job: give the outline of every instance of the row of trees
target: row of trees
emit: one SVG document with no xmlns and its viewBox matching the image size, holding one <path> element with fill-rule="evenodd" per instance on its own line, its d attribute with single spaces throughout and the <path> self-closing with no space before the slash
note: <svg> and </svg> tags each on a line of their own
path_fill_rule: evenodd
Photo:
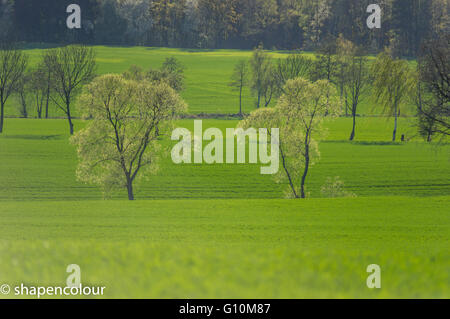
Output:
<svg viewBox="0 0 450 319">
<path fill-rule="evenodd" d="M 113 189 L 126 188 L 130 200 L 134 199 L 133 184 L 143 170 L 154 171 L 157 167 L 157 157 L 159 146 L 158 137 L 170 129 L 172 121 L 180 114 L 186 111 L 187 107 L 179 95 L 184 86 L 184 68 L 175 58 L 167 58 L 161 68 L 144 71 L 135 65 L 121 75 L 108 74 L 96 77 L 95 55 L 93 49 L 80 45 L 45 50 L 36 68 L 27 69 L 28 58 L 25 53 L 13 47 L 1 47 L 0 52 L 0 95 L 1 109 L 0 134 L 4 127 L 4 106 L 13 93 L 18 95 L 23 102 L 27 95 L 32 95 L 38 116 L 41 119 L 43 110 L 48 118 L 48 106 L 50 100 L 65 113 L 69 126 L 72 144 L 76 144 L 80 161 L 76 174 L 80 180 L 101 186 L 106 193 Z M 74 127 L 72 119 L 73 103 L 75 96 L 79 101 L 81 116 L 91 119 L 85 128 L 80 130 L 74 136 Z"/>
<path fill-rule="evenodd" d="M 17 96 L 20 114 L 24 117 L 28 117 L 30 109 L 35 109 L 37 118 L 49 118 L 49 105 L 54 105 L 63 112 L 68 121 L 70 135 L 74 134 L 73 113 L 73 103 L 75 99 L 81 92 L 82 87 L 93 80 L 96 75 L 95 53 L 93 49 L 82 45 L 73 45 L 43 51 L 39 61 L 36 66 L 28 68 L 28 56 L 22 51 L 13 46 L 4 46 L 0 48 L 0 133 L 3 132 L 5 111 L 5 105 L 12 95 Z M 135 66 L 131 67 L 124 75 L 126 78 L 145 79 L 152 81 L 166 81 L 172 88 L 178 92 L 184 88 L 184 67 L 174 58 L 167 58 L 160 69 L 151 69 L 146 72 Z"/>
<path fill-rule="evenodd" d="M 371 81 L 373 88 L 373 95 L 395 119 L 393 142 L 396 138 L 397 124 L 401 104 L 407 99 L 416 101 L 419 131 L 427 140 L 431 142 L 431 137 L 438 134 L 444 138 L 449 136 L 450 114 L 450 85 L 449 37 L 446 36 L 425 46 L 416 71 L 411 69 L 406 61 L 393 58 L 389 51 L 380 53 L 370 67 L 366 65 L 367 61 L 362 55 L 351 54 L 351 43 L 341 42 L 341 49 L 347 48 L 346 53 L 343 57 L 335 56 L 323 56 L 316 61 L 316 65 L 330 65 L 334 58 L 341 63 L 335 66 L 338 75 L 343 75 L 342 80 L 329 75 L 334 72 L 321 72 L 323 79 L 309 80 L 301 76 L 301 70 L 310 70 L 309 76 L 317 74 L 317 66 L 304 67 L 305 60 L 299 56 L 293 56 L 279 63 L 276 69 L 285 71 L 277 74 L 285 80 L 281 90 L 281 95 L 274 108 L 261 108 L 253 112 L 239 124 L 244 128 L 267 128 L 269 136 L 272 128 L 279 128 L 279 141 L 278 146 L 283 169 L 276 176 L 276 181 L 286 181 L 289 186 L 288 193 L 292 198 L 306 198 L 305 187 L 309 169 L 320 157 L 318 142 L 323 132 L 322 122 L 325 117 L 335 117 L 342 113 L 342 96 L 349 100 L 346 106 L 350 105 L 353 118 L 353 127 L 350 140 L 355 137 L 355 115 L 361 94 Z M 236 67 L 241 70 L 242 61 Z M 337 179 L 334 184 L 340 187 Z M 255 53 L 254 58 L 260 53 Z"/>
<path fill-rule="evenodd" d="M 48 109 L 50 100 L 66 115 L 69 125 L 70 134 L 74 133 L 72 110 L 73 98 L 79 93 L 82 86 L 92 80 L 95 75 L 95 54 L 92 48 L 81 46 L 69 46 L 45 51 L 35 69 L 28 69 L 28 56 L 22 51 L 12 46 L 0 47 L 0 101 L 1 105 L 0 116 L 0 134 L 4 130 L 4 106 L 13 93 L 17 93 L 20 98 L 22 115 L 28 115 L 27 96 L 31 95 L 39 118 L 42 118 L 42 112 L 45 107 L 45 116 L 48 117 Z"/>
<path fill-rule="evenodd" d="M 82 9 L 82 30 L 68 30 L 65 26 L 67 5 L 73 2 L 68 0 L 42 0 L 38 1 L 18 0 L 1 0 L 0 5 L 0 37 L 14 37 L 19 40 L 30 42 L 44 42 L 57 43 L 75 40 L 79 42 L 101 44 L 123 44 L 180 47 L 221 48 L 225 47 L 250 49 L 262 42 L 267 48 L 292 49 L 316 49 L 330 38 L 337 38 L 340 33 L 355 44 L 378 51 L 390 44 L 395 47 L 395 54 L 412 56 L 417 53 L 423 40 L 432 38 L 449 30 L 449 3 L 445 0 L 381 0 L 377 2 L 382 8 L 382 28 L 370 30 L 365 23 L 368 16 L 366 9 L 374 1 L 362 0 L 215 0 L 77 0 Z"/>
<path fill-rule="evenodd" d="M 396 140 L 399 115 L 404 105 L 408 103 L 416 103 L 419 123 L 419 132 L 430 142 L 433 135 L 448 135 L 448 90 L 449 68 L 448 56 L 449 50 L 448 35 L 426 44 L 421 52 L 417 69 L 410 67 L 407 61 L 395 57 L 391 47 L 379 54 L 374 61 L 369 61 L 364 50 L 341 36 L 334 42 L 329 42 L 319 50 L 314 59 L 299 53 L 290 55 L 286 58 L 275 60 L 260 47 L 254 50 L 252 57 L 249 61 L 241 60 L 235 65 L 230 84 L 239 94 L 239 114 L 242 114 L 242 103 L 243 87 L 249 87 L 254 96 L 256 108 L 269 105 L 272 100 L 280 97 L 285 93 L 284 86 L 288 80 L 300 77 L 314 82 L 323 79 L 334 85 L 338 91 L 342 114 L 352 117 L 352 127 L 349 139 L 355 139 L 358 108 L 362 100 L 369 97 L 376 103 L 382 106 L 385 114 L 394 117 L 393 141 Z"/>
</svg>

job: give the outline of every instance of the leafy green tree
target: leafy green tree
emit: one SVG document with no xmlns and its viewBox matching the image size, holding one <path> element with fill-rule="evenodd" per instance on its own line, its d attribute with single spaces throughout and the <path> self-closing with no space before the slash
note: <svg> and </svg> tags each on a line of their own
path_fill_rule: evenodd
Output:
<svg viewBox="0 0 450 319">
<path fill-rule="evenodd" d="M 294 198 L 306 198 L 305 185 L 310 166 L 319 158 L 318 144 L 316 138 L 323 133 L 322 121 L 326 115 L 330 117 L 338 115 L 340 110 L 339 104 L 336 98 L 335 87 L 325 80 L 313 82 L 300 78 L 296 78 L 287 81 L 282 94 L 275 108 L 255 110 L 244 120 L 239 125 L 244 128 L 267 128 L 270 136 L 272 128 L 279 128 L 279 149 L 283 170 L 277 176 L 279 181 L 287 178 L 290 188 L 290 192 Z"/>
<path fill-rule="evenodd" d="M 166 58 L 161 68 L 157 69 L 150 68 L 146 73 L 140 66 L 133 65 L 127 70 L 123 74 L 124 78 L 131 80 L 140 81 L 147 80 L 151 82 L 164 82 L 171 86 L 175 91 L 179 92 L 184 89 L 184 67 L 176 58 L 170 57 L 172 58 Z"/>
<path fill-rule="evenodd" d="M 134 200 L 133 184 L 139 174 L 144 175 L 155 170 L 157 166 L 157 158 L 159 147 L 158 136 L 170 129 L 172 122 L 179 113 L 186 111 L 186 105 L 176 92 L 166 82 L 155 82 L 127 80 L 121 75 L 108 74 L 97 78 L 85 88 L 81 101 L 84 116 L 92 118 L 85 128 L 76 133 L 71 140 L 77 147 L 80 162 L 77 171 L 77 176 L 82 181 L 99 185 L 107 192 L 114 189 L 127 188 L 128 200 Z"/>
<path fill-rule="evenodd" d="M 311 74 L 312 80 L 316 81 L 320 79 L 324 79 L 328 81 L 334 83 L 335 75 L 337 71 L 336 50 L 336 42 L 334 39 L 330 39 L 318 50 Z"/>
<path fill-rule="evenodd" d="M 224 0 L 220 1 L 214 0 L 198 0 L 198 7 L 199 15 L 201 18 L 199 22 L 199 31 L 201 40 L 206 46 L 223 47 L 223 42 L 227 40 L 237 32 L 238 14 L 236 10 L 237 0 Z"/>
<path fill-rule="evenodd" d="M 401 107 L 406 101 L 414 86 L 414 77 L 406 61 L 392 58 L 387 51 L 379 54 L 371 67 L 371 71 L 373 78 L 373 87 L 372 91 L 376 101 L 382 105 L 385 113 L 394 117 L 394 128 L 392 141 L 396 141 L 396 136 L 398 124 L 398 119 L 401 114 Z"/>
</svg>

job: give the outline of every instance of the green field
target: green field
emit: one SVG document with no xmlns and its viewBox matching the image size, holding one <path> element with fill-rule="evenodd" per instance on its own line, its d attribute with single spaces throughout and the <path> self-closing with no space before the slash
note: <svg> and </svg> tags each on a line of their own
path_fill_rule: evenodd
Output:
<svg viewBox="0 0 450 319">
<path fill-rule="evenodd" d="M 138 65 L 144 69 L 160 67 L 166 57 L 176 57 L 185 66 L 186 88 L 182 94 L 189 106 L 189 113 L 236 114 L 239 110 L 239 98 L 237 92 L 233 92 L 228 84 L 235 64 L 242 59 L 249 60 L 253 52 L 238 50 L 198 50 L 140 47 L 132 47 L 128 48 L 96 46 L 95 49 L 97 57 L 97 73 L 101 74 L 110 73 L 120 73 L 126 70 L 132 65 Z M 380 114 L 381 110 L 374 102 L 371 96 L 364 96 L 359 107 L 359 114 Z M 248 113 L 255 108 L 255 100 L 250 91 L 246 86 L 243 95 L 243 112 Z M 29 66 L 33 67 L 39 62 L 42 53 L 42 49 L 31 49 L 25 51 L 30 57 Z M 12 101 L 8 104 L 6 113 L 10 116 L 15 116 L 19 115 L 16 105 L 17 101 Z M 276 51 L 269 52 L 273 58 L 285 58 L 290 52 Z M 54 106 L 50 110 L 50 116 L 57 117 L 65 115 Z M 414 108 L 409 104 L 402 112 L 403 115 L 414 115 Z M 313 53 L 302 53 L 310 57 L 315 58 Z M 74 116 L 78 115 L 75 108 Z M 29 116 L 36 116 L 33 112 Z"/>
<path fill-rule="evenodd" d="M 30 202 L 2 202 L 0 230 L 0 281 L 11 284 L 44 285 L 63 285 L 66 277 L 65 268 L 70 262 L 80 264 L 83 284 L 106 286 L 106 297 L 165 298 L 320 298 L 326 297 L 381 298 L 449 297 L 448 247 L 449 223 L 448 205 L 450 197 L 429 198 L 381 197 L 346 199 L 311 199 L 302 201 L 280 200 L 227 200 L 139 201 L 132 203 L 122 201 Z M 373 263 L 380 264 L 382 271 L 382 289 L 371 290 L 366 287 L 366 266 Z"/>
<path fill-rule="evenodd" d="M 136 202 L 125 201 L 125 192 L 114 193 L 105 201 L 99 188 L 76 181 L 75 174 L 77 162 L 75 148 L 69 142 L 67 121 L 62 119 L 47 120 L 6 118 L 4 133 L 0 135 L 0 284 L 39 286 L 61 286 L 65 284 L 67 264 L 80 264 L 83 285 L 106 286 L 105 297 L 126 298 L 450 298 L 450 257 L 448 253 L 450 229 L 450 145 L 442 143 L 425 143 L 417 135 L 414 117 L 400 117 L 398 136 L 405 134 L 407 142 L 390 143 L 393 124 L 392 118 L 358 116 L 356 140 L 348 143 L 352 119 L 342 117 L 325 123 L 328 132 L 320 144 L 321 160 L 309 170 L 307 190 L 311 198 L 300 200 L 284 199 L 285 184 L 275 184 L 271 176 L 259 174 L 259 164 L 207 165 L 175 165 L 163 152 L 158 173 L 136 185 Z M 192 113 L 236 113 L 236 97 L 226 85 L 236 59 L 251 56 L 248 51 L 194 51 L 169 49 L 97 47 L 99 72 L 121 72 L 131 65 L 158 66 L 167 55 L 176 55 L 186 66 L 187 90 L 183 93 Z M 320 189 L 328 177 L 340 176 L 347 190 L 355 194 L 355 198 L 323 198 Z M 366 266 L 378 263 L 381 267 L 382 289 L 372 289 L 366 287 Z M 237 126 L 237 120 L 205 119 L 202 127 L 232 128 Z M 194 120 L 182 119 L 176 125 L 192 129 Z M 361 108 L 366 115 L 373 110 L 369 101 Z M 33 64 L 37 59 L 40 50 L 30 50 Z M 86 123 L 76 119 L 75 130 L 81 129 Z M 174 143 L 165 137 L 161 143 L 168 148 Z M 248 95 L 245 110 L 250 112 L 252 103 Z M 14 103 L 9 103 L 8 114 L 14 116 Z"/>
</svg>

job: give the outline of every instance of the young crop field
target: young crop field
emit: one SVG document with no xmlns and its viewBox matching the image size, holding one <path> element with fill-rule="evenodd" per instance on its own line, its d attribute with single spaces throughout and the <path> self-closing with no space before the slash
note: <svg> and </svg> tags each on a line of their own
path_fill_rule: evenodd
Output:
<svg viewBox="0 0 450 319">
<path fill-rule="evenodd" d="M 393 119 L 382 114 L 368 93 L 363 99 L 356 120 L 356 138 L 349 142 L 352 123 L 351 117 L 324 118 L 324 135 L 318 141 L 320 157 L 311 167 L 306 182 L 307 199 L 287 199 L 288 182 L 277 183 L 272 176 L 259 174 L 262 164 L 174 164 L 169 152 L 176 142 L 167 133 L 160 137 L 159 168 L 154 174 L 138 180 L 135 185 L 135 201 L 126 201 L 126 189 L 104 195 L 99 187 L 79 181 L 76 176 L 78 161 L 76 148 L 70 141 L 67 121 L 54 105 L 51 109 L 51 119 L 19 118 L 15 97 L 6 106 L 5 130 L 0 136 L 0 284 L 40 286 L 60 286 L 65 284 L 67 264 L 78 264 L 82 270 L 83 285 L 106 286 L 104 297 L 121 298 L 450 298 L 450 258 L 448 253 L 450 229 L 450 145 L 438 142 L 426 143 L 418 134 L 412 101 L 404 108 L 399 119 L 398 142 L 392 142 Z M 236 128 L 240 120 L 228 115 L 238 113 L 238 97 L 228 84 L 236 61 L 251 58 L 251 51 L 227 50 L 194 50 L 136 47 L 99 47 L 95 47 L 98 74 L 121 73 L 134 64 L 144 68 L 159 67 L 167 56 L 176 57 L 185 66 L 186 88 L 181 94 L 188 105 L 188 113 L 202 119 L 203 129 L 217 128 L 225 134 L 226 128 Z M 331 199 L 321 191 L 328 179 L 337 178 L 344 183 L 344 189 L 353 196 Z M 368 289 L 366 267 L 371 264 L 380 264 L 382 272 L 382 289 Z M 255 108 L 250 89 L 244 90 L 244 112 L 249 113 Z M 75 133 L 84 128 L 88 122 L 80 119 L 78 106 L 75 101 Z M 194 119 L 184 118 L 176 121 L 176 127 L 194 130 Z M 29 49 L 30 65 L 38 63 L 42 49 Z M 272 57 L 285 58 L 288 52 L 272 51 Z"/>
<path fill-rule="evenodd" d="M 186 88 L 181 94 L 189 106 L 189 112 L 195 114 L 203 113 L 216 114 L 236 114 L 239 110 L 239 100 L 238 93 L 233 91 L 229 85 L 234 65 L 240 60 L 249 60 L 252 55 L 252 51 L 234 50 L 200 50 L 134 47 L 129 48 L 96 46 L 95 48 L 98 74 L 119 73 L 126 71 L 132 64 L 145 69 L 160 67 L 166 57 L 175 57 L 185 66 Z M 361 114 L 382 114 L 382 108 L 376 106 L 371 96 L 364 96 L 359 109 Z M 245 86 L 243 96 L 243 112 L 248 113 L 255 108 L 255 102 L 249 88 Z M 42 48 L 26 50 L 30 57 L 30 66 L 34 68 L 40 59 L 43 52 Z M 278 59 L 286 58 L 292 52 L 278 51 L 269 51 L 271 57 Z M 62 112 L 53 106 L 50 111 L 50 116 L 64 116 Z M 405 115 L 414 115 L 414 109 L 410 105 L 401 113 Z M 13 106 L 6 111 L 11 116 L 18 116 L 18 111 Z M 301 53 L 313 59 L 316 57 L 313 53 Z M 413 65 L 415 61 L 409 63 Z"/>
<path fill-rule="evenodd" d="M 309 199 L 302 201 L 280 200 L 164 200 L 127 202 L 121 201 L 80 201 L 2 202 L 0 233 L 0 271 L 2 280 L 7 278 L 10 284 L 25 283 L 30 286 L 63 284 L 66 277 L 65 269 L 68 263 L 76 263 L 81 266 L 84 285 L 105 286 L 105 297 L 122 298 L 257 298 L 448 298 L 448 276 L 449 196 L 423 198 L 401 197 L 378 197 L 335 199 Z M 374 263 L 382 265 L 382 289 L 371 290 L 366 287 L 366 266 Z"/>
</svg>

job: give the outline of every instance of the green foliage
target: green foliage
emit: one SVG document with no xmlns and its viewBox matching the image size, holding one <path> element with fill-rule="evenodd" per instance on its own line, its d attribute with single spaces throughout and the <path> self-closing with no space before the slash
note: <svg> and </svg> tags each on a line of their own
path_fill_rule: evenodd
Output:
<svg viewBox="0 0 450 319">
<path fill-rule="evenodd" d="M 84 107 L 83 112 L 84 116 L 90 119 L 86 127 L 78 132 L 71 140 L 77 147 L 80 163 L 77 170 L 77 177 L 82 181 L 100 185 L 106 193 L 116 188 L 128 188 L 129 198 L 134 200 L 133 183 L 138 174 L 145 175 L 145 171 L 155 171 L 158 151 L 158 137 L 162 134 L 167 134 L 171 126 L 171 122 L 177 114 L 184 111 L 186 106 L 173 89 L 167 83 L 128 80 L 119 75 L 104 75 L 97 78 L 87 86 L 81 98 L 81 103 Z"/>
<path fill-rule="evenodd" d="M 344 197 L 356 197 L 356 194 L 349 192 L 344 189 L 344 182 L 337 176 L 333 178 L 330 178 L 332 177 L 327 178 L 325 183 L 321 188 L 321 192 L 322 196 L 327 198 Z"/>
<path fill-rule="evenodd" d="M 150 68 L 146 73 L 139 66 L 133 65 L 126 71 L 123 74 L 124 78 L 132 80 L 139 81 L 147 80 L 151 82 L 162 82 L 166 83 L 173 89 L 178 92 L 182 91 L 184 88 L 184 67 L 175 57 L 171 57 L 165 59 L 160 69 L 156 69 Z"/>
<path fill-rule="evenodd" d="M 401 110 L 414 88 L 414 76 L 406 61 L 392 58 L 389 51 L 384 52 L 379 54 L 371 67 L 371 71 L 373 78 L 373 95 L 378 103 L 382 105 L 385 113 L 395 118 L 395 123 L 392 140 L 395 141 L 396 139 L 397 124 L 398 118 L 401 114 Z"/>
<path fill-rule="evenodd" d="M 118 73 L 123 73 L 134 64 L 144 72 L 150 69 L 160 69 L 165 60 L 168 56 L 176 58 L 179 62 L 188 67 L 184 72 L 184 90 L 180 93 L 189 105 L 189 113 L 196 114 L 202 113 L 213 114 L 235 114 L 237 95 L 228 84 L 234 68 L 237 62 L 244 59 L 249 61 L 252 51 L 226 50 L 187 50 L 163 48 L 155 48 L 135 47 L 131 48 L 121 47 L 103 47 L 99 46 L 94 48 L 96 55 L 97 74 Z M 364 96 L 358 109 L 358 114 L 363 116 L 370 115 L 380 115 L 382 108 L 377 106 L 372 96 L 367 92 Z M 253 96 L 249 87 L 243 87 L 243 113 L 248 114 L 255 108 Z M 37 49 L 25 51 L 30 58 L 30 68 L 36 68 L 41 61 L 43 50 Z M 6 104 L 5 112 L 6 116 L 19 116 L 15 100 Z M 416 108 L 413 102 L 406 103 L 401 111 L 403 115 L 412 116 L 416 114 Z M 279 51 L 265 51 L 275 60 L 280 60 L 288 57 L 287 52 Z M 66 115 L 51 103 L 49 111 L 49 117 L 62 117 Z M 305 59 L 314 60 L 315 56 L 307 51 L 299 54 Z M 79 117 L 76 97 L 73 103 L 73 115 Z M 415 61 L 409 61 L 410 67 L 415 67 Z M 271 105 L 275 105 L 276 95 L 272 100 Z M 369 64 L 373 63 L 373 58 L 369 57 Z"/>
<path fill-rule="evenodd" d="M 384 52 L 379 54 L 377 58 L 370 68 L 374 78 L 373 87 L 373 94 L 378 102 L 383 106 L 386 113 L 391 116 L 395 116 L 399 114 L 401 105 L 405 102 L 412 87 L 414 78 L 406 61 L 398 59 L 393 59 L 389 54 L 389 52 Z"/>
<path fill-rule="evenodd" d="M 279 171 L 277 177 L 279 181 L 288 180 L 294 198 L 305 197 L 304 184 L 309 168 L 319 157 L 318 143 L 315 139 L 323 133 L 322 123 L 325 116 L 333 117 L 339 114 L 339 106 L 333 94 L 334 89 L 328 81 L 322 80 L 313 83 L 301 78 L 296 78 L 287 81 L 283 89 L 284 94 L 280 98 L 275 108 L 270 110 L 257 110 L 251 113 L 249 117 L 242 121 L 240 126 L 244 128 L 279 128 L 279 148 L 283 169 Z M 268 132 L 271 136 L 273 133 L 270 129 Z"/>
</svg>

